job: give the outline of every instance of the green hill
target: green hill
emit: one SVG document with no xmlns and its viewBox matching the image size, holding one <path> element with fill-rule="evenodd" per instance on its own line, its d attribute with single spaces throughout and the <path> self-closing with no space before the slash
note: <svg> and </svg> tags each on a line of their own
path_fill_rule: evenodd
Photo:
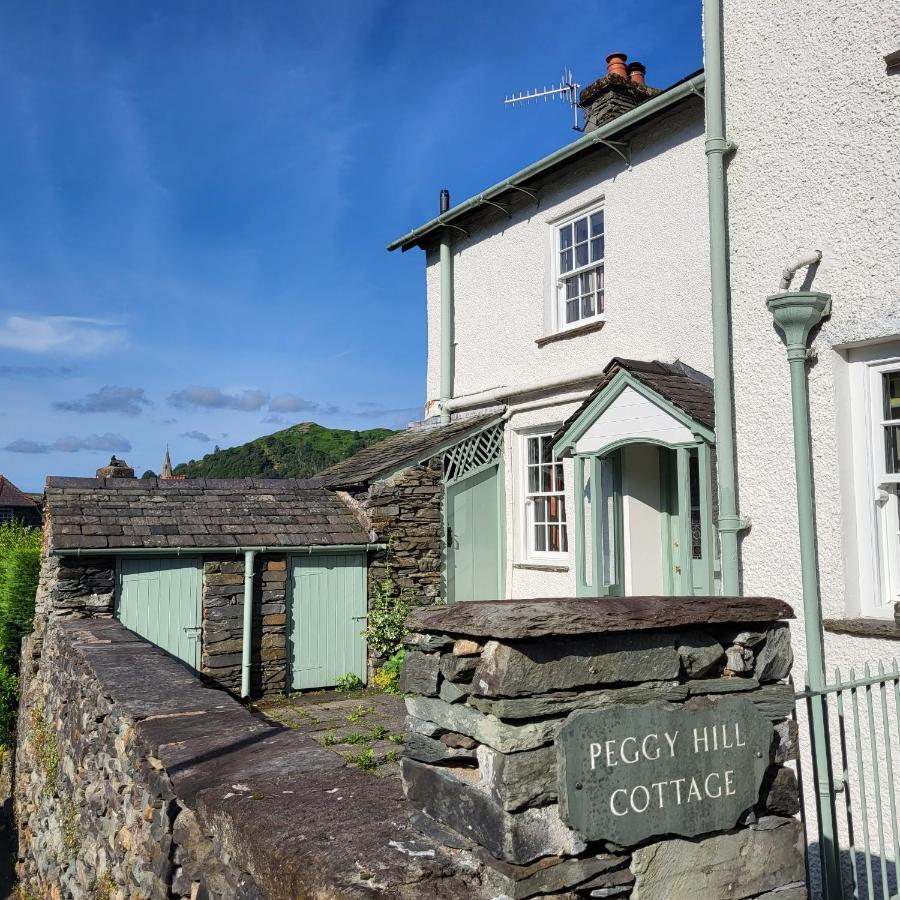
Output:
<svg viewBox="0 0 900 900">
<path fill-rule="evenodd" d="M 384 428 L 356 431 L 327 428 L 314 423 L 302 423 L 241 445 L 207 454 L 200 460 L 176 465 L 173 474 L 196 478 L 229 478 L 250 477 L 273 478 L 299 478 L 308 477 L 370 445 L 389 436 L 395 432 Z"/>
</svg>

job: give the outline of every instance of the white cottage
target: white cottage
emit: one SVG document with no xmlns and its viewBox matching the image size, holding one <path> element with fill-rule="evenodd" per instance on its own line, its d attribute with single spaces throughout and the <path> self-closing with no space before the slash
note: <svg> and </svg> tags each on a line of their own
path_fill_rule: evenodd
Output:
<svg viewBox="0 0 900 900">
<path fill-rule="evenodd" d="M 492 412 L 481 430 L 503 433 L 493 456 L 444 478 L 444 593 L 451 600 L 584 595 L 714 593 L 716 574 L 713 503 L 712 359 L 707 256 L 706 174 L 703 151 L 703 74 L 698 72 L 663 92 L 645 86 L 643 66 L 612 53 L 606 76 L 581 91 L 586 127 L 583 137 L 453 208 L 444 193 L 439 216 L 392 243 L 390 249 L 421 247 L 427 256 L 428 356 L 426 416 L 433 420 L 435 441 L 447 425 Z"/>
</svg>

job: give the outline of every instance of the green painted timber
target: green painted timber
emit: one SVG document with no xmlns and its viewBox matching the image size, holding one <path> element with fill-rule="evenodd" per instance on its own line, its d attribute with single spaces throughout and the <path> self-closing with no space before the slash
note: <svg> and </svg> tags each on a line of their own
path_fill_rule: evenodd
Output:
<svg viewBox="0 0 900 900">
<path fill-rule="evenodd" d="M 473 475 L 447 486 L 445 496 L 447 552 L 446 557 L 447 593 L 449 602 L 502 599 L 502 577 L 501 554 L 502 545 L 500 508 L 502 500 L 500 466 L 494 465 L 479 470 Z"/>
<path fill-rule="evenodd" d="M 291 685 L 294 690 L 333 687 L 343 675 L 353 674 L 366 681 L 366 644 L 362 634 L 366 625 L 367 603 L 366 578 L 367 569 L 365 554 L 341 553 L 291 557 L 291 592 L 289 633 L 291 645 Z"/>
<path fill-rule="evenodd" d="M 197 670 L 200 663 L 202 566 L 200 561 L 174 558 L 135 558 L 121 560 L 119 564 L 117 615 L 122 624 Z"/>
</svg>

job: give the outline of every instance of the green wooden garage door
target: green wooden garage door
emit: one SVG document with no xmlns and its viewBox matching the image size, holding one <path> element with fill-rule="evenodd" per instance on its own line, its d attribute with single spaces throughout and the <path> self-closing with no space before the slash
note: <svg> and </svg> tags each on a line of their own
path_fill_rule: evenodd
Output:
<svg viewBox="0 0 900 900">
<path fill-rule="evenodd" d="M 290 632 L 292 648 L 292 689 L 297 690 L 335 686 L 343 675 L 351 673 L 366 681 L 366 645 L 362 632 L 366 625 L 366 558 L 364 553 L 335 553 L 292 558 L 292 591 Z"/>
<path fill-rule="evenodd" d="M 200 664 L 201 588 L 201 562 L 180 559 L 158 558 L 121 559 L 117 608 L 118 618 L 125 626 L 196 669 Z"/>
</svg>

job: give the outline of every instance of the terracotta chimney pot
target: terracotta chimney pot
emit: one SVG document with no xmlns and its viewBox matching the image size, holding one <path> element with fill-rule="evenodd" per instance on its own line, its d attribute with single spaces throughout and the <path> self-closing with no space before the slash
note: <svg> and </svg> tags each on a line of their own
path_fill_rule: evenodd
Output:
<svg viewBox="0 0 900 900">
<path fill-rule="evenodd" d="M 608 68 L 607 75 L 615 75 L 624 79 L 628 78 L 626 65 L 627 55 L 628 54 L 617 52 L 609 55 L 606 59 Z"/>
<path fill-rule="evenodd" d="M 642 63 L 635 61 L 627 65 L 627 71 L 631 81 L 642 86 L 646 84 L 645 78 L 646 68 Z"/>
</svg>

